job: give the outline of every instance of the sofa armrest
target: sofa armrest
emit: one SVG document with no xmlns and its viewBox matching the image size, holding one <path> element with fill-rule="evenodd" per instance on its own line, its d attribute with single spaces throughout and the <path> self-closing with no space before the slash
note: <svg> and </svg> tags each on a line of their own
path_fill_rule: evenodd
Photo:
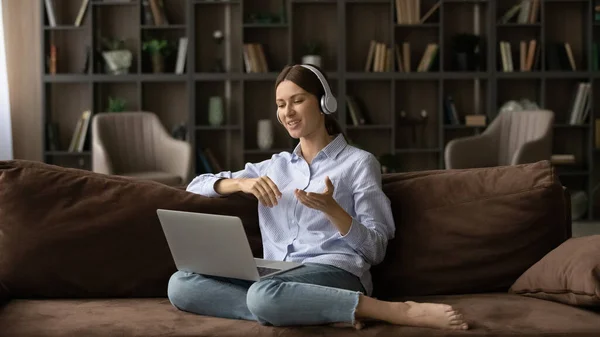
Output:
<svg viewBox="0 0 600 337">
<path fill-rule="evenodd" d="M 445 160 L 447 169 L 461 169 L 483 167 L 488 167 L 496 165 L 497 159 L 497 148 L 494 143 L 492 134 L 483 134 L 475 136 L 454 139 L 448 143 L 445 149 Z"/>
<path fill-rule="evenodd" d="M 528 142 L 524 144 L 515 152 L 511 161 L 511 165 L 516 165 L 520 164 L 533 163 L 544 160 L 550 160 L 551 154 L 552 143 L 552 139 L 544 137 L 533 141 Z"/>
<path fill-rule="evenodd" d="M 190 144 L 184 141 L 175 139 L 165 134 L 157 143 L 157 168 L 162 171 L 173 173 L 179 176 L 184 184 L 189 182 L 191 165 L 192 151 Z"/>
</svg>

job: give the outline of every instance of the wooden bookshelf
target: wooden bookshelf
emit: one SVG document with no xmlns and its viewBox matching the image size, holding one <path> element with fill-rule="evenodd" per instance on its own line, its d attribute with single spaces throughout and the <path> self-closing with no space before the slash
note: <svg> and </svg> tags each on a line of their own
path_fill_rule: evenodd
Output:
<svg viewBox="0 0 600 337">
<path fill-rule="evenodd" d="M 50 149 L 44 136 L 44 160 L 50 163 L 85 168 L 92 167 L 88 143 L 80 154 L 66 151 L 80 113 L 89 108 L 94 114 L 108 110 L 108 97 L 119 97 L 127 102 L 127 110 L 145 110 L 157 113 L 167 129 L 171 130 L 183 123 L 195 151 L 208 147 L 225 170 L 242 169 L 245 162 L 267 159 L 274 153 L 292 149 L 296 143 L 276 121 L 273 84 L 278 73 L 286 64 L 300 63 L 309 43 L 317 42 L 321 50 L 323 65 L 339 104 L 337 117 L 347 135 L 354 144 L 379 156 L 394 155 L 401 164 L 399 171 L 444 169 L 444 147 L 450 140 L 483 132 L 486 128 L 463 125 L 466 114 L 484 114 L 490 123 L 504 103 L 510 100 L 528 99 L 556 113 L 554 153 L 574 153 L 578 164 L 559 169 L 561 181 L 570 188 L 585 190 L 590 197 L 588 216 L 593 216 L 594 186 L 600 179 L 594 164 L 600 155 L 594 144 L 594 118 L 600 118 L 593 98 L 590 117 L 581 125 L 569 125 L 568 119 L 578 82 L 592 82 L 591 97 L 600 97 L 598 63 L 593 44 L 600 44 L 600 20 L 595 20 L 593 1 L 569 0 L 540 0 L 537 15 L 502 22 L 502 16 L 521 0 L 492 1 L 480 0 L 443 0 L 426 21 L 421 19 L 439 0 L 420 0 L 420 13 L 404 11 L 400 21 L 395 0 L 282 0 L 236 1 L 164 0 L 168 25 L 156 25 L 146 22 L 144 15 L 146 0 L 124 1 L 90 0 L 80 27 L 73 26 L 82 2 L 70 0 L 54 0 L 57 25 L 51 28 L 42 5 L 43 64 L 43 124 L 56 123 L 61 149 Z M 173 54 L 166 63 L 165 73 L 152 73 L 151 59 L 142 44 L 149 37 L 163 38 L 175 43 L 181 37 L 188 37 L 186 68 L 183 74 L 175 74 Z M 89 70 L 84 73 L 87 45 L 95 51 L 104 36 L 122 38 L 134 57 L 128 74 L 112 75 L 106 73 L 101 53 L 91 53 Z M 371 40 L 383 43 L 394 55 L 393 65 L 382 71 L 365 71 Z M 553 44 L 569 42 L 576 69 L 557 69 L 548 59 Z M 260 44 L 267 62 L 266 71 L 248 73 L 244 59 L 245 44 Z M 272 119 L 275 134 L 272 149 L 260 150 L 257 144 L 257 123 L 258 119 Z M 531 70 L 520 70 L 520 43 L 536 40 L 539 54 L 532 59 Z M 209 101 L 212 96 L 221 96 L 225 105 L 222 125 L 211 125 L 208 116 Z M 470 58 L 456 51 L 465 42 L 456 38 L 464 33 L 478 36 L 478 54 Z M 354 125 L 348 111 L 346 96 L 353 96 L 359 103 L 369 123 Z M 499 41 L 507 41 L 511 46 L 514 71 L 504 71 Z M 457 125 L 447 123 L 445 109 L 448 96 L 452 98 L 460 120 Z M 45 65 L 51 43 L 57 47 L 57 74 L 50 74 Z M 430 44 L 438 46 L 427 71 L 416 71 Z M 410 72 L 398 67 L 394 53 L 397 44 L 402 58 L 410 54 Z M 215 29 L 224 33 L 224 40 L 218 47 L 213 38 Z M 217 56 L 221 58 L 223 71 L 216 71 Z M 203 172 L 197 161 L 194 172 Z M 417 122 L 424 110 L 428 117 Z M 404 42 L 411 47 L 403 51 Z"/>
</svg>

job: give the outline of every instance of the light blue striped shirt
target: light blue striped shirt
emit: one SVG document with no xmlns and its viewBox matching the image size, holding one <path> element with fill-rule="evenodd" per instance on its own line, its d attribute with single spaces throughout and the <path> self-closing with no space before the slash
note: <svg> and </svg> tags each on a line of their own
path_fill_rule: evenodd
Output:
<svg viewBox="0 0 600 337">
<path fill-rule="evenodd" d="M 265 259 L 306 263 L 319 263 L 332 265 L 345 270 L 359 277 L 368 295 L 372 294 L 372 281 L 369 269 L 384 259 L 388 241 L 394 237 L 395 229 L 389 198 L 382 192 L 380 164 L 372 154 L 348 144 L 341 133 L 318 153 L 310 165 L 302 158 L 299 144 L 292 153 L 284 152 L 273 155 L 270 159 L 257 163 L 247 163 L 244 169 L 236 172 L 225 171 L 217 174 L 202 174 L 194 178 L 188 186 L 187 191 L 210 197 L 221 197 L 214 189 L 215 182 L 222 178 L 254 178 L 266 175 L 277 185 L 282 194 L 277 205 L 271 208 L 258 204 L 258 213 Z M 334 188 L 334 200 L 353 218 L 349 232 L 343 237 L 323 212 L 304 206 L 295 196 L 294 192 L 296 188 L 304 191 L 322 193 L 325 188 L 325 176 L 329 176 Z"/>
</svg>

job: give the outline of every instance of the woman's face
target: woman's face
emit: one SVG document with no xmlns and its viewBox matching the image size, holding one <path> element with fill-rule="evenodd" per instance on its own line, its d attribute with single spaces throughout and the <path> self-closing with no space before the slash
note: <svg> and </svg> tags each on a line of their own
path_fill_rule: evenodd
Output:
<svg viewBox="0 0 600 337">
<path fill-rule="evenodd" d="M 276 90 L 276 95 L 277 113 L 281 122 L 287 130 L 291 137 L 296 138 L 306 137 L 320 130 L 320 128 L 324 128 L 324 121 L 323 116 L 320 112 L 319 105 L 315 96 L 307 92 L 293 82 L 288 80 L 284 80 L 278 86 Z"/>
</svg>

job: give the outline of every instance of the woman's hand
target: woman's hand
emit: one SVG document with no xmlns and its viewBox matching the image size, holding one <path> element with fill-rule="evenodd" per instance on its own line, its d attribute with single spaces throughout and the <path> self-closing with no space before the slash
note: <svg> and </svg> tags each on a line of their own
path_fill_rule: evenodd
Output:
<svg viewBox="0 0 600 337">
<path fill-rule="evenodd" d="M 306 192 L 301 190 L 296 189 L 295 194 L 299 201 L 306 206 L 324 212 L 327 217 L 338 230 L 341 235 L 346 235 L 350 229 L 352 222 L 352 217 L 333 199 L 334 187 L 328 176 L 325 180 L 326 187 L 323 193 Z"/>
<path fill-rule="evenodd" d="M 299 201 L 306 206 L 327 213 L 333 210 L 340 205 L 333 199 L 334 187 L 328 176 L 325 180 L 326 185 L 325 189 L 323 193 L 307 192 L 297 189 L 295 190 L 295 194 Z"/>
<path fill-rule="evenodd" d="M 256 178 L 244 178 L 239 180 L 240 190 L 245 193 L 253 194 L 264 206 L 271 207 L 277 205 L 277 201 L 282 195 L 275 183 L 267 176 L 263 176 Z"/>
</svg>

